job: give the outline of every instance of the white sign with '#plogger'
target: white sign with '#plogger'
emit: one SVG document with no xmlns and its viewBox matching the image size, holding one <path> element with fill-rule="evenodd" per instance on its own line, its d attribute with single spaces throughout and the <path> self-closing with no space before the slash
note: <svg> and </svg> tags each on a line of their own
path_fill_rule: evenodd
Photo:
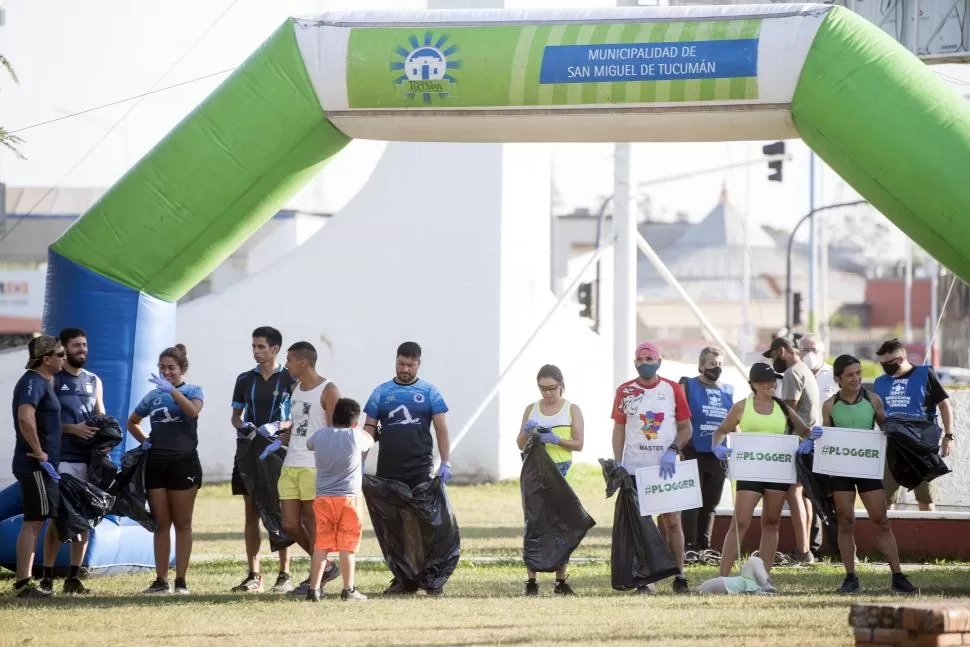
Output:
<svg viewBox="0 0 970 647">
<path fill-rule="evenodd" d="M 822 437 L 815 441 L 813 471 L 822 474 L 856 478 L 883 479 L 887 442 L 885 434 L 877 430 L 824 427 Z"/>
<path fill-rule="evenodd" d="M 732 480 L 754 481 L 791 484 L 796 482 L 795 455 L 801 439 L 796 435 L 734 432 L 728 435 L 728 443 L 732 450 L 729 460 L 729 473 Z"/>
<path fill-rule="evenodd" d="M 692 509 L 701 507 L 702 503 L 697 462 L 695 459 L 677 462 L 675 475 L 666 479 L 660 478 L 659 467 L 644 467 L 636 470 L 636 479 L 641 517 L 645 516 Z"/>
</svg>

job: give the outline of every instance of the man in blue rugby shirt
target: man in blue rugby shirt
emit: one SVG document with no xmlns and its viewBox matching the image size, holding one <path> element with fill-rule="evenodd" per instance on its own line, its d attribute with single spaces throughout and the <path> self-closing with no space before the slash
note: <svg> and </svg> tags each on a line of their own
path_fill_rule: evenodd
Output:
<svg viewBox="0 0 970 647">
<path fill-rule="evenodd" d="M 255 329 L 252 334 L 252 352 L 257 367 L 238 375 L 233 393 L 232 424 L 238 430 L 257 428 L 266 424 L 290 420 L 290 401 L 294 379 L 276 360 L 282 345 L 282 334 L 274 327 L 262 326 Z M 231 480 L 232 494 L 243 496 L 245 515 L 244 535 L 249 571 L 247 577 L 238 585 L 232 588 L 233 592 L 259 593 L 265 589 L 260 569 L 260 517 L 234 462 Z M 289 572 L 290 562 L 289 547 L 278 551 L 279 561 L 279 574 L 271 591 L 285 594 L 293 589 Z"/>
<path fill-rule="evenodd" d="M 62 436 L 60 460 L 57 469 L 60 474 L 67 474 L 89 483 L 88 470 L 92 450 L 79 441 L 88 440 L 97 432 L 97 428 L 85 424 L 93 415 L 105 413 L 102 383 L 98 376 L 84 369 L 88 354 L 88 345 L 85 331 L 78 328 L 65 328 L 58 337 L 66 352 L 66 361 L 61 369 L 54 377 L 54 388 L 61 406 L 61 418 Z M 70 594 L 85 594 L 90 592 L 80 580 L 80 568 L 89 543 L 89 531 L 80 534 L 80 540 L 70 544 L 71 561 L 69 575 L 63 586 L 64 592 Z M 56 553 L 45 553 L 43 577 L 40 584 L 41 588 L 52 589 L 53 581 L 53 569 Z"/>
<path fill-rule="evenodd" d="M 920 417 L 937 423 L 937 409 L 944 433 L 941 445 L 941 456 L 946 458 L 950 454 L 954 437 L 952 433 L 953 412 L 949 397 L 932 367 L 927 365 L 915 366 L 908 360 L 905 346 L 896 338 L 883 343 L 877 351 L 877 356 L 885 374 L 875 378 L 873 391 L 883 400 L 886 415 L 903 414 Z M 931 483 L 924 482 L 915 488 L 915 497 L 921 511 L 934 511 L 934 488 Z M 887 466 L 884 473 L 884 483 L 887 499 L 891 509 L 896 503 L 899 487 Z"/>
<path fill-rule="evenodd" d="M 49 336 L 39 336 L 32 339 L 28 345 L 29 359 L 26 365 L 27 370 L 15 386 L 12 403 L 14 426 L 16 439 L 11 470 L 21 487 L 23 520 L 17 543 L 16 577 L 14 588 L 18 597 L 49 597 L 53 590 L 37 587 L 31 579 L 37 540 L 46 520 L 56 518 L 59 504 L 58 482 L 60 477 L 55 468 L 59 461 L 61 437 L 60 404 L 53 387 L 53 377 L 63 367 L 65 355 L 64 348 L 56 338 Z M 44 553 L 55 552 L 60 548 L 55 532 L 45 532 Z"/>
<path fill-rule="evenodd" d="M 434 442 L 430 433 L 433 424 L 441 464 L 437 473 L 443 483 L 451 479 L 450 462 L 450 445 L 445 417 L 448 408 L 437 387 L 417 377 L 421 361 L 421 348 L 416 342 L 404 342 L 397 349 L 395 378 L 378 386 L 371 394 L 364 408 L 366 416 L 365 429 L 374 434 L 379 445 L 377 476 L 402 482 L 411 488 L 432 479 Z M 415 592 L 394 580 L 384 594 L 397 595 Z M 429 591 L 430 595 L 441 591 Z"/>
<path fill-rule="evenodd" d="M 697 459 L 702 500 L 702 508 L 684 511 L 682 516 L 688 562 L 698 561 L 703 551 L 709 551 L 715 509 L 721 497 L 726 475 L 726 465 L 712 453 L 712 436 L 726 417 L 733 404 L 733 387 L 719 382 L 723 365 L 723 351 L 716 347 L 706 347 L 700 352 L 698 365 L 699 375 L 681 380 L 691 413 L 692 433 L 691 439 L 682 452 L 686 460 Z"/>
</svg>

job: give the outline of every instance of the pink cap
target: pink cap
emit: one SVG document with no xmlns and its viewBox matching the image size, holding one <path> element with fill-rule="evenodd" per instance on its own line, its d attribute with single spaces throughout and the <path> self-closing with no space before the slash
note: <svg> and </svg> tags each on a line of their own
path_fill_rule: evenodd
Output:
<svg viewBox="0 0 970 647">
<path fill-rule="evenodd" d="M 637 346 L 635 356 L 640 356 L 641 354 L 645 354 L 650 353 L 653 357 L 660 358 L 661 356 L 659 349 L 656 345 L 650 342 L 642 342 Z"/>
</svg>

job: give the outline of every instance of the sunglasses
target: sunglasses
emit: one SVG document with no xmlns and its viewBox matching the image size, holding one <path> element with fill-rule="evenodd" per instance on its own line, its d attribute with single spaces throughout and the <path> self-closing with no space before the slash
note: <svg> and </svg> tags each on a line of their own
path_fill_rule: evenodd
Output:
<svg viewBox="0 0 970 647">
<path fill-rule="evenodd" d="M 66 353 L 65 351 L 61 351 L 61 352 L 54 353 L 50 353 L 44 356 L 46 357 L 55 356 L 59 358 L 64 358 L 66 357 Z"/>
<path fill-rule="evenodd" d="M 557 391 L 561 388 L 560 385 L 544 386 L 539 385 L 539 388 L 542 393 L 553 393 Z"/>
</svg>

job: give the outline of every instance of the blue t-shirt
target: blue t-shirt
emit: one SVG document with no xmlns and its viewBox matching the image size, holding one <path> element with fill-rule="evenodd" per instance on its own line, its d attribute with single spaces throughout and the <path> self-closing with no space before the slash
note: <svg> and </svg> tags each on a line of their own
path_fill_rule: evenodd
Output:
<svg viewBox="0 0 970 647">
<path fill-rule="evenodd" d="M 949 397 L 935 372 L 929 365 L 917 365 L 904 375 L 897 377 L 882 375 L 874 380 L 873 389 L 883 401 L 886 415 L 901 414 L 922 417 L 932 422 L 936 422 L 938 405 Z"/>
<path fill-rule="evenodd" d="M 150 434 L 151 450 L 154 456 L 191 454 L 196 451 L 198 442 L 197 427 L 199 417 L 188 417 L 176 403 L 173 396 L 156 388 L 147 394 L 135 408 L 134 412 L 140 416 L 149 418 L 151 430 Z M 187 399 L 204 401 L 204 394 L 201 386 L 184 383 L 177 388 Z"/>
<path fill-rule="evenodd" d="M 698 376 L 686 380 L 685 386 L 686 394 L 691 415 L 692 429 L 691 444 L 697 452 L 711 452 L 713 434 L 722 423 L 733 405 L 733 389 L 731 385 L 718 384 L 714 386 L 709 386 L 703 383 Z"/>
<path fill-rule="evenodd" d="M 16 439 L 12 467 L 14 473 L 29 473 L 40 469 L 37 459 L 26 456 L 31 449 L 21 432 L 18 411 L 20 405 L 28 404 L 36 408 L 34 417 L 38 438 L 42 449 L 48 456 L 48 461 L 56 467 L 60 460 L 61 432 L 60 414 L 61 408 L 52 383 L 36 371 L 28 370 L 15 385 L 12 403 L 13 416 Z"/>
<path fill-rule="evenodd" d="M 61 423 L 76 424 L 87 421 L 95 414 L 97 385 L 98 378 L 92 373 L 84 369 L 76 376 L 63 369 L 54 376 L 54 388 L 61 406 Z M 60 459 L 67 462 L 89 463 L 91 449 L 80 444 L 77 437 L 71 434 L 63 434 Z"/>
<path fill-rule="evenodd" d="M 380 444 L 377 471 L 379 477 L 402 481 L 412 487 L 429 480 L 433 464 L 433 441 L 431 433 L 431 417 L 447 412 L 448 408 L 438 389 L 429 382 L 419 379 L 412 384 L 402 385 L 393 380 L 380 385 L 373 391 L 364 407 L 364 413 L 379 422 L 379 431 L 376 439 Z"/>
</svg>

